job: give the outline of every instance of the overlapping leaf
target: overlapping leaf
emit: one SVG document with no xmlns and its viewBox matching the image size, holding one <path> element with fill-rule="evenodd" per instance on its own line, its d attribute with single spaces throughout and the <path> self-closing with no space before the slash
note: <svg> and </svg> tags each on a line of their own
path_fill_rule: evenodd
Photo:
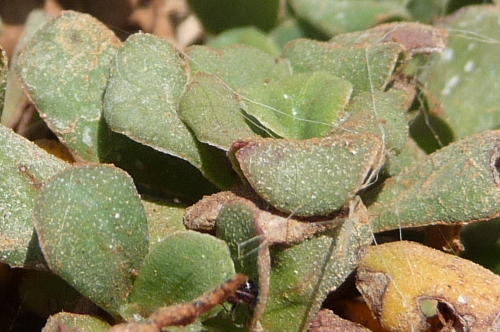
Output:
<svg viewBox="0 0 500 332">
<path fill-rule="evenodd" d="M 0 124 L 0 179 L 0 216 L 0 257 L 1 261 L 17 267 L 32 263 L 39 263 L 40 258 L 36 235 L 34 234 L 32 214 L 34 205 L 42 185 L 47 179 L 70 165 L 50 155 L 35 145 Z"/>
<path fill-rule="evenodd" d="M 18 57 L 17 66 L 17 71 L 30 97 L 40 113 L 54 133 L 81 159 L 89 161 L 99 161 L 98 150 L 98 134 L 102 108 L 102 96 L 107 85 L 111 62 L 120 44 L 119 39 L 103 24 L 89 15 L 68 11 L 60 15 L 38 31 Z"/>
<path fill-rule="evenodd" d="M 326 215 L 340 208 L 360 190 L 367 176 L 381 161 L 382 142 L 370 133 L 358 134 L 345 133 L 344 135 L 337 135 L 300 141 L 288 140 L 263 139 L 236 143 L 232 148 L 239 167 L 246 179 L 257 193 L 268 202 L 280 210 L 300 216 Z"/>
<path fill-rule="evenodd" d="M 500 131 L 496 130 L 469 136 L 435 152 L 427 158 L 412 166 L 405 169 L 398 175 L 389 179 L 384 183 L 382 191 L 377 195 L 375 203 L 368 208 L 372 215 L 375 231 L 400 228 L 400 227 L 442 223 L 464 223 L 495 218 L 500 214 L 498 203 L 500 196 L 500 178 L 499 174 L 500 146 Z"/>
<path fill-rule="evenodd" d="M 85 165 L 60 172 L 45 184 L 34 208 L 35 226 L 43 253 L 51 270 L 59 275 L 77 290 L 113 315 L 117 315 L 121 306 L 125 304 L 131 291 L 134 271 L 138 270 L 148 250 L 148 233 L 146 217 L 141 202 L 131 178 L 124 172 L 114 167 L 105 165 Z"/>
<path fill-rule="evenodd" d="M 445 21 L 443 26 L 449 30 L 448 44 L 439 61 L 430 71 L 428 79 L 428 87 L 438 99 L 445 111 L 446 119 L 452 126 L 457 136 L 461 137 L 486 130 L 498 129 L 500 125 L 499 95 L 491 92 L 500 89 L 500 84 L 498 79 L 500 64 L 499 58 L 489 55 L 498 53 L 499 49 L 497 41 L 500 37 L 499 21 L 500 13 L 499 7 L 489 6 L 467 7 Z"/>
</svg>

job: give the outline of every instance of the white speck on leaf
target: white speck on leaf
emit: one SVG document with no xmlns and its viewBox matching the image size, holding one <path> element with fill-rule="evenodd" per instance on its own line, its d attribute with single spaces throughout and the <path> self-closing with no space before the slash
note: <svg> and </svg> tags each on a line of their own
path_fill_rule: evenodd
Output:
<svg viewBox="0 0 500 332">
<path fill-rule="evenodd" d="M 82 142 L 88 146 L 89 147 L 93 147 L 92 140 L 90 133 L 91 131 L 90 127 L 85 127 L 83 131 L 82 140 Z"/>
<path fill-rule="evenodd" d="M 474 68 L 474 61 L 471 60 L 467 62 L 464 67 L 464 71 L 467 72 L 471 72 Z"/>
<path fill-rule="evenodd" d="M 453 59 L 454 51 L 451 49 L 445 49 L 442 54 L 442 60 L 447 61 L 449 61 Z"/>
<path fill-rule="evenodd" d="M 449 79 L 446 83 L 445 86 L 442 91 L 442 95 L 448 95 L 450 94 L 452 89 L 459 83 L 460 79 L 458 75 L 455 75 Z"/>
</svg>

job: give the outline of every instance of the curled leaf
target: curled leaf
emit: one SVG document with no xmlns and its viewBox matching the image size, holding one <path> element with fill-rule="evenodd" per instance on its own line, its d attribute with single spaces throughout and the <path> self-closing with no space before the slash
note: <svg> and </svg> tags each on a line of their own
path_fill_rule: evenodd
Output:
<svg viewBox="0 0 500 332">
<path fill-rule="evenodd" d="M 374 204 L 370 205 L 369 210 L 373 218 L 374 230 L 378 231 L 413 226 L 431 224 L 464 223 L 495 218 L 500 214 L 500 208 L 498 204 L 500 197 L 500 177 L 499 173 L 500 157 L 500 131 L 496 130 L 469 136 L 437 151 L 425 159 L 412 166 L 405 169 L 398 175 L 389 179 L 385 183 Z"/>
<path fill-rule="evenodd" d="M 186 82 L 186 78 L 179 55 L 171 45 L 159 38 L 151 35 L 138 33 L 129 37 L 117 53 L 112 65 L 112 74 L 104 98 L 104 117 L 112 130 L 123 134 L 141 143 L 186 160 L 197 166 L 201 163 L 196 146 L 196 140 L 176 113 L 182 91 Z"/>
<path fill-rule="evenodd" d="M 411 57 L 415 54 L 436 52 L 440 53 L 445 49 L 448 34 L 447 30 L 434 27 L 429 25 L 413 22 L 394 22 L 392 23 L 382 24 L 367 30 L 336 35 L 330 42 L 345 44 L 380 43 L 391 43 L 395 42 L 404 46 L 406 54 Z"/>
<path fill-rule="evenodd" d="M 70 11 L 66 11 L 47 24 L 34 35 L 19 55 L 16 68 L 20 78 L 37 109 L 53 132 L 81 159 L 95 162 L 99 161 L 98 150 L 98 137 L 102 108 L 102 97 L 107 84 L 110 70 L 110 64 L 121 42 L 105 25 L 89 15 Z"/>
<path fill-rule="evenodd" d="M 207 41 L 206 45 L 214 48 L 227 46 L 235 44 L 243 44 L 257 48 L 273 56 L 278 56 L 281 50 L 277 44 L 267 35 L 253 26 L 247 26 L 245 27 L 234 28 L 221 33 L 214 38 Z"/>
<path fill-rule="evenodd" d="M 43 183 L 49 178 L 70 165 L 52 156 L 31 142 L 16 134 L 12 130 L 0 125 L 0 179 L 0 216 L 0 260 L 13 266 L 18 267 L 40 262 L 41 257 L 33 227 L 33 208 L 38 197 Z"/>
<path fill-rule="evenodd" d="M 347 108 L 340 116 L 346 120 L 333 129 L 331 133 L 336 133 L 344 131 L 357 132 L 369 132 L 377 136 L 384 141 L 386 149 L 393 151 L 398 152 L 404 147 L 408 138 L 408 126 L 406 117 L 406 113 L 413 99 L 413 93 L 408 93 L 398 90 L 392 89 L 387 92 L 378 91 L 362 93 L 352 99 Z"/>
<path fill-rule="evenodd" d="M 429 325 L 427 318 L 438 315 L 442 329 L 446 326 L 457 331 L 498 331 L 500 327 L 498 304 L 500 300 L 500 277 L 476 264 L 458 257 L 441 252 L 415 243 L 400 241 L 367 248 L 365 255 L 357 271 L 357 286 L 375 316 L 387 331 L 428 331 Z M 434 308 L 425 308 L 430 305 Z"/>
<path fill-rule="evenodd" d="M 153 313 L 142 323 L 131 322 L 113 326 L 108 332 L 162 332 L 164 327 L 177 326 L 183 326 L 191 324 L 199 317 L 212 309 L 218 305 L 222 304 L 235 295 L 240 285 L 244 284 L 247 280 L 246 276 L 242 274 L 236 274 L 224 282 L 202 294 L 202 295 L 189 302 L 163 307 Z"/>
<path fill-rule="evenodd" d="M 107 165 L 85 165 L 60 172 L 44 185 L 34 208 L 35 226 L 42 251 L 51 270 L 60 276 L 81 293 L 115 316 L 120 307 L 125 304 L 132 289 L 134 271 L 137 271 L 148 250 L 148 233 L 146 216 L 132 179 L 120 169 Z"/>
<path fill-rule="evenodd" d="M 371 92 L 384 89 L 393 77 L 393 72 L 395 71 L 398 60 L 404 50 L 403 46 L 393 43 L 345 45 L 334 43 L 326 43 L 303 39 L 298 39 L 288 43 L 284 48 L 282 56 L 289 61 L 294 73 L 308 71 L 329 71 L 334 75 L 350 82 L 353 87 L 353 96 L 363 92 Z"/>
<path fill-rule="evenodd" d="M 242 173 L 255 191 L 263 198 L 279 210 L 299 216 L 326 215 L 344 206 L 355 194 L 362 187 L 367 176 L 379 164 L 381 157 L 382 143 L 377 137 L 369 133 L 357 134 L 346 133 L 344 134 L 299 141 L 291 140 L 262 139 L 235 143 L 232 150 Z"/>
</svg>

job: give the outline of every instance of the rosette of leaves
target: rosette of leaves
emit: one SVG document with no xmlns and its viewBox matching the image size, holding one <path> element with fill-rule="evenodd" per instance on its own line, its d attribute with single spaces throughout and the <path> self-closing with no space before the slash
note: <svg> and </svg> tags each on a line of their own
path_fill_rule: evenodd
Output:
<svg viewBox="0 0 500 332">
<path fill-rule="evenodd" d="M 255 308 L 245 318 L 251 328 L 263 328 L 268 331 L 305 331 L 330 289 L 338 287 L 358 264 L 360 249 L 372 241 L 371 223 L 375 221 L 376 230 L 441 223 L 461 223 L 498 217 L 498 132 L 494 131 L 470 137 L 417 162 L 408 133 L 409 110 L 414 106 L 415 86 L 404 73 L 413 56 L 442 50 L 445 37 L 436 30 L 422 25 L 392 24 L 361 33 L 339 35 L 328 43 L 302 39 L 289 42 L 277 57 L 253 47 L 238 45 L 216 48 L 193 46 L 180 55 L 171 45 L 156 37 L 139 32 L 122 43 L 104 26 L 87 15 L 67 11 L 40 29 L 17 59 L 16 70 L 29 95 L 44 120 L 79 161 L 113 163 L 131 174 L 107 165 L 68 166 L 45 156 L 51 172 L 32 175 L 39 165 L 14 168 L 12 159 L 5 158 L 10 174 L 32 186 L 29 213 L 34 215 L 36 235 L 49 268 L 116 318 L 132 320 L 140 314 L 147 315 L 160 306 L 190 299 L 219 283 L 234 272 L 243 272 L 258 284 L 259 294 Z M 189 227 L 214 231 L 225 243 L 210 236 L 189 232 L 172 235 L 147 234 L 154 218 L 146 213 L 132 181 L 154 192 L 167 193 L 188 202 L 222 189 L 234 189 L 205 198 L 187 212 L 184 223 Z M 20 244 L 26 248 L 33 231 L 29 217 L 22 219 L 25 229 Z M 197 266 L 217 267 L 215 276 L 197 289 L 193 287 L 208 274 Z M 425 208 L 444 186 L 451 186 L 447 196 L 434 207 Z M 470 194 L 468 211 L 452 201 Z M 404 207 L 408 214 L 399 214 L 384 224 L 386 214 Z M 454 166 L 448 177 L 434 181 L 434 176 Z M 93 267 L 87 276 L 81 269 L 88 261 Z M 427 184 L 429 192 L 419 196 L 417 191 Z M 473 184 L 468 183 L 476 176 L 485 181 Z M 114 278 L 106 278 L 102 271 L 112 271 Z M 149 238 L 161 239 L 157 245 L 150 244 Z M 15 138 L 5 133 L 5 142 Z M 188 284 L 189 292 L 177 285 Z M 488 209 L 477 207 L 487 201 Z M 205 260 L 209 248 L 211 260 Z M 88 236 L 81 236 L 82 226 Z"/>
</svg>

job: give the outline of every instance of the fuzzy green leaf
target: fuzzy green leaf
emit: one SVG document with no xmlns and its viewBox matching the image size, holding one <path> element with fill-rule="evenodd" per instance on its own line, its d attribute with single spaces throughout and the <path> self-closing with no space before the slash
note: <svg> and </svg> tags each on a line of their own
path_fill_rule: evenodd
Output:
<svg viewBox="0 0 500 332">
<path fill-rule="evenodd" d="M 141 202 L 131 178 L 124 172 L 117 168 L 106 165 L 86 165 L 61 172 L 45 184 L 34 209 L 35 226 L 40 242 L 40 246 L 51 269 L 84 295 L 112 314 L 116 315 L 120 307 L 125 304 L 132 287 L 133 273 L 138 270 L 142 261 L 148 250 L 148 233 L 146 217 Z"/>
<path fill-rule="evenodd" d="M 393 43 L 377 44 L 373 45 L 367 44 L 363 44 L 348 46 L 332 43 L 326 43 L 303 39 L 299 39 L 291 42 L 286 45 L 283 52 L 283 57 L 289 61 L 294 72 L 321 71 L 329 71 L 336 76 L 349 81 L 353 86 L 353 96 L 363 92 L 370 92 L 378 90 L 383 90 L 391 80 L 398 60 L 404 48 L 401 45 Z"/>
<path fill-rule="evenodd" d="M 104 116 L 111 129 L 162 152 L 184 159 L 199 169 L 211 181 L 221 187 L 227 187 L 232 182 L 228 174 L 215 171 L 219 166 L 217 158 L 209 147 L 202 145 L 178 116 L 177 111 L 186 80 L 182 63 L 177 51 L 169 44 L 157 37 L 145 34 L 136 34 L 129 37 L 117 54 L 113 66 L 112 75 L 104 99 Z"/>
<path fill-rule="evenodd" d="M 41 115 L 58 138 L 72 149 L 79 158 L 89 161 L 98 161 L 98 132 L 102 109 L 102 97 L 107 84 L 111 62 L 121 41 L 106 26 L 89 15 L 69 11 L 63 13 L 46 25 L 35 34 L 25 48 L 19 55 L 16 68 L 22 82 Z"/>
<path fill-rule="evenodd" d="M 192 79 L 183 95 L 179 109 L 179 114 L 184 121 L 191 129 L 200 141 L 217 147 L 227 151 L 235 140 L 257 136 L 252 129 L 251 125 L 245 117 L 235 96 L 221 80 L 212 75 L 202 72 L 198 72 Z"/>
<path fill-rule="evenodd" d="M 283 138 L 302 139 L 325 136 L 331 129 L 338 115 L 344 108 L 349 100 L 352 90 L 352 85 L 347 81 L 334 76 L 331 72 L 315 71 L 295 74 L 278 81 L 269 83 L 259 82 L 244 87 L 240 93 L 246 97 L 242 104 L 246 112 L 257 119 L 264 126 Z"/>
<path fill-rule="evenodd" d="M 357 132 L 369 132 L 377 136 L 384 141 L 386 149 L 397 152 L 399 152 L 405 145 L 408 138 L 408 122 L 406 115 L 413 99 L 413 93 L 392 89 L 387 92 L 377 91 L 370 93 L 366 92 L 359 95 L 352 99 L 342 117 L 346 120 L 332 131 L 334 133 L 340 133 L 344 131 Z"/>
<path fill-rule="evenodd" d="M 492 6 L 472 6 L 463 9 L 446 21 L 445 27 L 450 29 L 447 47 L 442 54 L 441 59 L 430 71 L 427 86 L 430 90 L 440 101 L 445 112 L 446 118 L 453 128 L 458 138 L 475 133 L 500 128 L 500 94 L 491 92 L 500 90 L 500 82 L 498 78 L 500 74 L 500 57 L 490 55 L 499 53 L 499 46 L 497 42 L 500 38 L 500 8 Z"/>
<path fill-rule="evenodd" d="M 255 221 L 258 213 L 254 205 L 243 200 L 234 200 L 224 204 L 217 215 L 216 228 L 216 236 L 227 243 L 231 253 L 232 258 L 235 263 L 236 272 L 246 274 L 251 281 L 258 283 L 258 277 L 256 256 L 260 242 L 260 238 L 256 228 L 257 226 Z"/>
<path fill-rule="evenodd" d="M 207 41 L 206 45 L 215 48 L 227 46 L 235 44 L 243 44 L 257 48 L 273 56 L 278 56 L 281 51 L 280 47 L 270 38 L 260 30 L 252 26 L 248 27 L 236 28 L 222 32 L 214 38 Z"/>
<path fill-rule="evenodd" d="M 189 302 L 203 293 L 223 282 L 234 274 L 234 266 L 227 245 L 222 241 L 212 236 L 192 231 L 185 231 L 170 235 L 154 246 L 144 260 L 140 273 L 135 282 L 131 297 L 131 302 L 139 304 L 145 312 L 149 314 L 161 307 L 183 302 Z M 222 308 L 218 308 L 212 315 Z"/>
<path fill-rule="evenodd" d="M 341 33 L 367 29 L 383 22 L 397 19 L 408 18 L 408 14 L 406 10 L 407 1 L 400 1 L 388 0 L 382 1 L 364 0 L 352 1 L 354 0 L 342 1 L 316 0 L 291 0 L 290 5 L 298 16 L 308 22 L 313 26 L 323 32 L 331 36 Z"/>
<path fill-rule="evenodd" d="M 3 126 L 0 125 L 0 179 L 0 216 L 0 261 L 19 268 L 29 263 L 33 258 L 36 262 L 37 257 L 29 257 L 33 254 L 39 253 L 38 245 L 34 234 L 32 214 L 36 198 L 43 183 L 50 177 L 61 171 L 69 165 L 47 153 L 32 143 Z"/>
<path fill-rule="evenodd" d="M 496 130 L 469 136 L 437 151 L 424 160 L 413 166 L 405 169 L 398 175 L 389 179 L 384 183 L 382 191 L 378 193 L 376 203 L 370 205 L 369 210 L 373 218 L 374 231 L 379 231 L 412 226 L 421 226 L 433 224 L 465 223 L 474 221 L 491 219 L 500 215 L 500 208 L 498 204 L 500 197 L 500 177 L 499 173 L 500 157 L 500 131 Z"/>
<path fill-rule="evenodd" d="M 191 69 L 192 75 L 200 71 L 210 73 L 218 77 L 225 83 L 235 92 L 241 87 L 254 82 L 270 82 L 291 75 L 290 71 L 288 61 L 281 59 L 277 59 L 261 50 L 256 48 L 244 45 L 235 45 L 215 50 L 205 46 L 192 46 L 186 50 L 186 56 Z"/>
<path fill-rule="evenodd" d="M 355 204 L 351 204 L 352 209 L 350 215 L 344 222 L 341 228 L 312 238 L 291 247 L 279 245 L 271 247 L 271 272 L 269 294 L 265 311 L 261 317 L 260 322 L 265 330 L 271 332 L 279 331 L 300 332 L 307 331 L 311 320 L 318 311 L 328 292 L 341 284 L 357 265 L 360 258 L 360 249 L 371 243 L 372 239 L 371 227 L 366 216 L 366 210 L 362 204 L 355 208 Z"/>
<path fill-rule="evenodd" d="M 129 37 L 117 53 L 112 65 L 112 73 L 104 99 L 104 116 L 111 129 L 158 150 L 187 160 L 197 167 L 201 164 L 200 158 L 196 145 L 196 140 L 179 118 L 176 112 L 186 80 L 180 57 L 175 49 L 163 40 L 152 35 L 138 33 Z"/>
<path fill-rule="evenodd" d="M 298 141 L 290 140 L 263 139 L 238 143 L 233 146 L 235 156 L 242 173 L 256 192 L 273 206 L 285 212 L 299 216 L 326 215 L 340 208 L 360 190 L 367 175 L 376 164 L 380 163 L 382 144 L 378 138 L 370 133 L 358 134 L 345 133 L 344 135 L 336 135 L 323 138 Z"/>
</svg>

